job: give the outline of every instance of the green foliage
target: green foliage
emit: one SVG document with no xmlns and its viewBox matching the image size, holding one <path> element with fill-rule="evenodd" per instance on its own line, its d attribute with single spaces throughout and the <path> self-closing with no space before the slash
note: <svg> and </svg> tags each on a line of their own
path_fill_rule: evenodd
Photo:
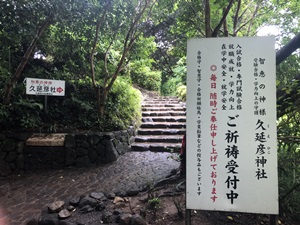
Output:
<svg viewBox="0 0 300 225">
<path fill-rule="evenodd" d="M 109 94 L 108 102 L 106 106 L 107 115 L 110 116 L 104 120 L 103 120 L 102 124 L 106 123 L 111 124 L 112 127 L 119 129 L 125 129 L 130 126 L 138 126 L 141 120 L 141 105 L 142 97 L 140 91 L 132 87 L 132 86 L 125 78 L 119 77 L 115 82 L 111 92 Z"/>
<path fill-rule="evenodd" d="M 20 99 L 12 105 L 10 106 L 0 105 L 0 124 L 2 125 L 2 129 L 6 129 L 11 130 L 12 128 L 17 130 L 21 129 L 22 130 L 28 130 L 33 129 L 38 127 L 42 124 L 41 122 L 40 113 L 43 108 L 42 104 L 29 99 Z"/>
<path fill-rule="evenodd" d="M 157 197 L 153 198 L 148 200 L 149 206 L 149 208 L 153 210 L 157 210 L 160 206 L 161 202 L 161 199 Z"/>
<path fill-rule="evenodd" d="M 186 85 L 182 85 L 178 87 L 176 91 L 176 96 L 178 96 L 181 101 L 185 102 L 186 100 L 187 89 Z"/>
<path fill-rule="evenodd" d="M 154 37 L 150 37 L 146 38 L 141 36 L 136 43 L 131 53 L 131 57 L 132 59 L 129 65 L 129 70 L 128 72 L 131 78 L 133 83 L 139 86 L 148 90 L 155 91 L 160 90 L 161 82 L 161 72 L 153 69 L 154 60 L 150 57 L 154 53 L 156 49 L 156 45 L 154 41 Z"/>
<path fill-rule="evenodd" d="M 294 111 L 281 117 L 278 121 L 278 158 L 279 188 L 279 192 L 281 213 L 292 214 L 295 220 L 300 221 L 300 217 L 298 213 L 300 208 L 300 145 L 300 115 L 298 111 Z"/>
<path fill-rule="evenodd" d="M 183 99 L 185 98 L 184 87 L 186 84 L 186 69 L 187 71 L 186 62 L 186 57 L 182 57 L 176 64 L 172 69 L 173 73 L 171 78 L 167 78 L 167 81 L 163 84 L 162 89 L 163 96 L 164 95 L 170 95 L 177 96 Z"/>
<path fill-rule="evenodd" d="M 152 71 L 150 67 L 142 65 L 140 65 L 141 63 L 141 61 L 137 62 L 136 62 L 131 65 L 131 74 L 132 82 L 137 85 L 148 90 L 155 91 L 156 91 L 160 90 L 161 80 L 161 72 L 159 71 Z"/>
<path fill-rule="evenodd" d="M 97 112 L 97 104 L 94 91 L 90 78 L 70 81 L 66 83 L 66 97 L 56 97 L 48 96 L 48 106 L 46 112 L 43 106 L 44 102 L 44 96 L 25 96 L 19 99 L 8 106 L 1 105 L 0 110 L 0 123 L 3 130 L 28 130 L 46 132 L 71 132 L 77 130 L 88 130 L 107 131 L 127 129 L 130 126 L 138 126 L 141 116 L 141 93 L 125 80 L 121 78 L 117 79 L 112 91 L 109 95 L 107 106 L 107 112 L 104 118 L 100 118 Z M 24 95 L 24 88 L 20 88 L 19 93 Z"/>
</svg>

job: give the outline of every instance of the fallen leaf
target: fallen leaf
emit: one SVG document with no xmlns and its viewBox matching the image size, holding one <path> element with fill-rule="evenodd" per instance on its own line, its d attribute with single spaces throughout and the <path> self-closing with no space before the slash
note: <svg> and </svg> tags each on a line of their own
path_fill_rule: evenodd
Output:
<svg viewBox="0 0 300 225">
<path fill-rule="evenodd" d="M 234 220 L 232 216 L 228 216 L 226 217 L 230 220 Z"/>
</svg>

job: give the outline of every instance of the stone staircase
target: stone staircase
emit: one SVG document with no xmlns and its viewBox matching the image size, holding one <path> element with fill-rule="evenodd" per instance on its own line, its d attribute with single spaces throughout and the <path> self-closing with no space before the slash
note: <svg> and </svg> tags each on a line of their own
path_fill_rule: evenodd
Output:
<svg viewBox="0 0 300 225">
<path fill-rule="evenodd" d="M 186 130 L 186 122 L 185 103 L 180 102 L 177 97 L 161 97 L 157 96 L 155 97 L 151 96 L 144 99 L 142 106 L 142 123 L 139 129 L 135 138 L 135 142 L 131 146 L 131 151 L 143 151 L 166 152 L 179 152 L 183 136 Z"/>
</svg>

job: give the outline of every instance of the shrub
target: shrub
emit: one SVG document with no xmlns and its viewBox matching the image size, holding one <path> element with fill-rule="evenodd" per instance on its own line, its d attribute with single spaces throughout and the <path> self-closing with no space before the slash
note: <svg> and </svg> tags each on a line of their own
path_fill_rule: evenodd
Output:
<svg viewBox="0 0 300 225">
<path fill-rule="evenodd" d="M 186 95 L 187 89 L 186 85 L 181 85 L 177 87 L 176 92 L 176 96 L 178 96 L 181 101 L 185 102 L 186 100 Z"/>
<path fill-rule="evenodd" d="M 109 95 L 106 108 L 107 115 L 109 115 L 110 121 L 115 128 L 122 129 L 126 129 L 130 125 L 134 126 L 138 126 L 141 120 L 141 106 L 142 96 L 140 91 L 132 87 L 132 86 L 128 81 L 121 77 L 118 77 L 114 84 L 112 89 Z"/>
<path fill-rule="evenodd" d="M 180 88 L 181 86 L 186 85 L 186 69 L 187 71 L 186 64 L 186 57 L 184 57 L 180 59 L 174 67 L 172 67 L 172 71 L 173 73 L 171 78 L 167 77 L 166 76 L 166 81 L 162 86 L 162 91 L 163 95 L 172 95 L 174 96 L 180 94 L 184 94 L 182 93 L 178 93 L 178 87 L 181 91 L 182 88 Z"/>
<path fill-rule="evenodd" d="M 136 84 L 141 87 L 151 91 L 159 91 L 161 86 L 161 72 L 159 71 L 152 71 L 150 67 L 145 65 L 144 64 L 142 59 L 141 61 L 137 61 L 131 64 L 130 69 L 130 75 L 133 83 Z"/>
</svg>

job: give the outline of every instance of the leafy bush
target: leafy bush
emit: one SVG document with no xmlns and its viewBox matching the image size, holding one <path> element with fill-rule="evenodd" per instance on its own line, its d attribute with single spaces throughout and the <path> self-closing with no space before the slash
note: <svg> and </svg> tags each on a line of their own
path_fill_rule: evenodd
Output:
<svg viewBox="0 0 300 225">
<path fill-rule="evenodd" d="M 106 106 L 107 118 L 104 120 L 109 123 L 114 127 L 118 129 L 126 129 L 130 125 L 134 126 L 138 126 L 141 120 L 141 105 L 142 97 L 140 91 L 132 87 L 132 86 L 128 81 L 121 77 L 119 77 L 115 82 L 111 91 L 109 94 L 108 101 Z"/>
<path fill-rule="evenodd" d="M 176 66 L 175 66 L 172 68 L 173 74 L 171 78 L 167 78 L 166 82 L 162 85 L 162 91 L 163 95 L 171 95 L 175 96 L 176 94 L 178 97 L 178 87 L 180 90 L 182 85 L 186 85 L 186 57 L 182 57 L 177 63 Z"/>
<path fill-rule="evenodd" d="M 170 79 L 162 85 L 162 94 L 166 96 L 176 96 L 176 93 L 177 87 L 181 85 L 181 79 L 177 77 L 175 77 Z"/>
<path fill-rule="evenodd" d="M 41 124 L 41 120 L 40 113 L 43 108 L 43 105 L 33 100 L 27 99 L 19 99 L 18 101 L 13 104 L 9 106 L 3 105 L 1 105 L 0 110 L 0 121 L 2 129 L 23 129 L 21 130 L 36 128 L 40 126 Z"/>
<path fill-rule="evenodd" d="M 151 91 L 156 91 L 160 90 L 161 82 L 161 72 L 159 71 L 152 71 L 150 67 L 148 66 L 143 65 L 143 63 L 141 62 L 136 62 L 132 64 L 131 65 L 131 74 L 130 72 L 131 78 L 133 83 L 136 84 L 141 87 Z"/>
<path fill-rule="evenodd" d="M 187 89 L 186 85 L 180 85 L 182 86 L 178 86 L 176 90 L 176 96 L 178 96 L 181 101 L 185 102 L 186 100 L 186 95 Z"/>
<path fill-rule="evenodd" d="M 300 221 L 300 190 L 300 152 L 299 135 L 300 125 L 299 121 L 300 119 L 300 115 L 298 111 L 282 116 L 278 121 L 278 166 L 279 188 L 280 205 L 281 213 L 290 214 L 295 220 Z"/>
</svg>

